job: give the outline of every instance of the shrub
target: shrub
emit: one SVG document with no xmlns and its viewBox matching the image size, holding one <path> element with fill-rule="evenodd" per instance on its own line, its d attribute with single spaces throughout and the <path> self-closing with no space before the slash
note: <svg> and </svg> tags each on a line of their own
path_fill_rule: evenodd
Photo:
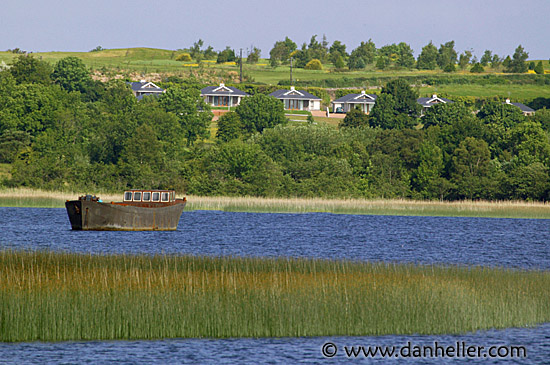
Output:
<svg viewBox="0 0 550 365">
<path fill-rule="evenodd" d="M 183 53 L 179 55 L 178 55 L 175 60 L 177 61 L 186 62 L 191 62 L 192 60 L 192 59 L 189 53 Z"/>
<path fill-rule="evenodd" d="M 313 59 L 307 63 L 304 68 L 304 69 L 311 70 L 322 70 L 323 68 L 320 60 L 316 59 Z"/>
<path fill-rule="evenodd" d="M 484 69 L 480 62 L 476 63 L 475 63 L 473 67 L 471 68 L 470 72 L 473 73 L 480 73 L 484 72 Z"/>
</svg>

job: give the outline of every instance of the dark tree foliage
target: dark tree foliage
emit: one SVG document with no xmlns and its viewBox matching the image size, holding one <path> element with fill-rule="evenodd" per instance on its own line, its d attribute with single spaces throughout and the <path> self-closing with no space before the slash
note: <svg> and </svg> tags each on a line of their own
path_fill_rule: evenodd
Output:
<svg viewBox="0 0 550 365">
<path fill-rule="evenodd" d="M 80 58 L 70 56 L 72 57 L 67 57 L 60 60 L 55 64 L 52 76 L 54 82 L 59 84 L 63 88 L 68 91 L 78 91 L 84 94 L 90 86 L 92 82 L 89 72 Z"/>
<path fill-rule="evenodd" d="M 338 128 L 354 128 L 363 127 L 368 125 L 368 116 L 364 112 L 357 108 L 354 108 L 346 114 L 345 118 L 339 123 Z"/>
<path fill-rule="evenodd" d="M 216 136 L 219 142 L 227 142 L 233 139 L 237 139 L 243 135 L 243 126 L 240 119 L 238 113 L 231 111 L 221 116 L 218 120 L 218 130 Z"/>
<path fill-rule="evenodd" d="M 430 43 L 422 48 L 422 50 L 417 60 L 417 68 L 423 70 L 433 70 L 437 67 L 438 51 L 430 40 Z"/>
<path fill-rule="evenodd" d="M 375 44 L 370 38 L 367 42 L 363 42 L 355 49 L 351 53 L 349 57 L 348 64 L 349 69 L 362 69 L 367 65 L 373 63 L 375 59 L 377 50 Z"/>
<path fill-rule="evenodd" d="M 51 77 L 52 69 L 49 63 L 35 58 L 31 55 L 21 55 L 14 60 L 9 70 L 18 84 L 29 83 L 47 84 L 51 83 Z"/>
<path fill-rule="evenodd" d="M 480 73 L 484 72 L 484 68 L 481 63 L 477 62 L 479 63 L 475 63 L 470 70 L 471 73 Z"/>
<path fill-rule="evenodd" d="M 528 54 L 520 44 L 516 49 L 511 60 L 507 57 L 506 61 L 505 59 L 506 64 L 504 64 L 505 68 L 505 72 L 519 73 L 523 73 L 527 72 L 528 68 L 526 61 L 528 57 Z"/>
<path fill-rule="evenodd" d="M 254 95 L 243 99 L 235 111 L 242 123 L 245 131 L 250 134 L 261 132 L 266 128 L 271 128 L 279 124 L 285 124 L 286 122 L 283 102 L 273 97 L 262 94 L 256 94 Z"/>
<path fill-rule="evenodd" d="M 218 55 L 216 62 L 219 63 L 232 62 L 236 61 L 235 51 L 228 46 L 224 50 L 219 52 Z"/>
<path fill-rule="evenodd" d="M 438 52 L 437 59 L 437 64 L 441 69 L 445 69 L 449 65 L 455 65 L 457 61 L 457 53 L 454 49 L 455 41 L 449 41 L 444 44 L 440 45 Z"/>
</svg>

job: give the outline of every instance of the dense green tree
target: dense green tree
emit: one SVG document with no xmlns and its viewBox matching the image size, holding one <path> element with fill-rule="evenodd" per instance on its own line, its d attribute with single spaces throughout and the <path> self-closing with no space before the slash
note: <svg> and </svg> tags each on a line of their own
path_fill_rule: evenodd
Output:
<svg viewBox="0 0 550 365">
<path fill-rule="evenodd" d="M 227 46 L 224 50 L 219 52 L 218 55 L 216 62 L 219 63 L 231 62 L 235 62 L 236 58 L 234 50 Z"/>
<path fill-rule="evenodd" d="M 452 181 L 456 187 L 457 198 L 462 199 L 466 198 L 471 199 L 490 198 L 489 187 L 495 183 L 491 175 L 491 165 L 490 152 L 487 144 L 485 141 L 471 137 L 467 137 L 454 152 L 452 170 Z"/>
<path fill-rule="evenodd" d="M 9 71 L 13 76 L 18 84 L 28 83 L 49 84 L 51 83 L 51 77 L 52 69 L 49 63 L 38 59 L 30 55 L 22 55 L 14 59 Z"/>
<path fill-rule="evenodd" d="M 478 62 L 473 65 L 470 71 L 472 73 L 480 73 L 484 72 L 484 69 L 481 63 Z"/>
<path fill-rule="evenodd" d="M 544 131 L 539 123 L 530 121 L 526 121 L 515 125 L 509 129 L 507 136 L 507 149 L 515 156 L 517 156 L 518 162 L 524 165 L 529 165 L 538 162 L 550 167 L 550 144 L 548 134 Z"/>
<path fill-rule="evenodd" d="M 367 42 L 363 42 L 355 49 L 351 53 L 348 62 L 348 67 L 351 69 L 360 69 L 365 67 L 365 66 L 374 62 L 377 50 L 375 44 L 370 38 Z"/>
<path fill-rule="evenodd" d="M 457 53 L 454 49 L 455 41 L 449 41 L 444 44 L 440 45 L 438 52 L 437 59 L 437 63 L 440 68 L 443 69 L 450 64 L 455 65 L 457 61 Z"/>
<path fill-rule="evenodd" d="M 418 96 L 417 92 L 403 79 L 396 79 L 387 83 L 381 90 L 381 94 L 390 94 L 394 97 L 395 103 L 395 108 L 397 113 L 400 113 L 414 116 L 418 115 L 421 107 L 417 102 Z"/>
<path fill-rule="evenodd" d="M 16 130 L 5 130 L 0 133 L 0 163 L 10 163 L 14 162 L 18 154 L 29 147 L 31 143 L 31 137 L 29 133 L 24 131 Z"/>
<path fill-rule="evenodd" d="M 544 74 L 544 67 L 542 61 L 539 61 L 535 67 L 534 70 L 536 74 Z"/>
<path fill-rule="evenodd" d="M 500 58 L 497 54 L 494 54 L 491 62 L 491 66 L 492 68 L 496 68 L 500 66 L 503 62 L 504 60 Z"/>
<path fill-rule="evenodd" d="M 420 161 L 414 179 L 415 186 L 425 199 L 443 199 L 450 189 L 451 185 L 442 175 L 444 167 L 442 150 L 435 143 L 428 141 L 426 141 L 420 145 L 419 153 L 419 159 Z"/>
<path fill-rule="evenodd" d="M 518 164 L 511 164 L 507 172 L 505 184 L 506 198 L 508 199 L 537 200 L 547 200 L 550 196 L 550 181 L 548 177 L 548 167 L 539 162 L 536 162 L 528 165 Z"/>
<path fill-rule="evenodd" d="M 236 109 L 235 111 L 240 119 L 246 132 L 252 134 L 257 132 L 261 132 L 266 128 L 271 128 L 277 125 L 286 123 L 286 121 L 283 102 L 273 97 L 258 93 L 250 97 L 244 98 Z"/>
<path fill-rule="evenodd" d="M 295 51 L 291 54 L 295 61 L 294 65 L 298 68 L 304 68 L 312 59 L 311 54 L 307 47 L 306 43 L 303 43 L 301 49 Z"/>
<path fill-rule="evenodd" d="M 247 57 L 247 63 L 252 64 L 256 64 L 259 60 L 261 52 L 261 50 L 256 47 L 252 47 L 254 48 L 252 49 Z"/>
<path fill-rule="evenodd" d="M 313 35 L 310 40 L 310 42 L 308 45 L 308 50 L 309 56 L 313 59 L 317 59 L 324 63 L 327 59 L 329 50 L 328 49 L 328 44 L 326 40 L 326 36 L 323 36 L 323 41 L 319 43 L 316 39 L 317 35 Z"/>
<path fill-rule="evenodd" d="M 227 142 L 231 140 L 236 139 L 242 136 L 243 132 L 243 126 L 239 117 L 237 113 L 233 111 L 223 114 L 218 120 L 218 128 L 217 132 L 216 137 L 219 142 Z"/>
<path fill-rule="evenodd" d="M 187 146 L 191 146 L 199 139 L 205 139 L 210 137 L 210 132 L 209 128 L 213 115 L 210 110 L 210 106 L 204 102 L 204 99 L 200 97 L 200 90 L 192 88 L 184 89 L 175 87 L 167 88 L 165 93 L 159 99 L 160 105 L 168 112 L 174 113 L 180 122 L 186 141 Z"/>
<path fill-rule="evenodd" d="M 543 107 L 543 108 L 537 110 L 535 114 L 531 119 L 532 121 L 540 124 L 543 129 L 547 132 L 550 132 L 550 111 L 547 107 Z"/>
<path fill-rule="evenodd" d="M 483 55 L 480 60 L 481 65 L 485 67 L 489 65 L 489 63 L 491 63 L 493 59 L 492 51 L 486 49 Z"/>
<path fill-rule="evenodd" d="M 284 41 L 280 41 L 276 42 L 270 52 L 270 59 L 273 63 L 273 61 L 285 63 L 290 59 L 290 54 L 297 49 L 297 45 L 290 39 L 287 36 Z"/>
<path fill-rule="evenodd" d="M 454 103 L 441 103 L 434 105 L 426 110 L 422 118 L 422 122 L 425 128 L 433 126 L 442 126 L 454 124 L 461 120 L 470 119 L 474 118 L 474 116 L 469 108 L 468 108 L 462 103 L 456 102 Z"/>
<path fill-rule="evenodd" d="M 437 67 L 438 51 L 430 40 L 430 43 L 422 48 L 422 50 L 417 60 L 417 68 L 423 70 L 433 70 Z"/>
<path fill-rule="evenodd" d="M 527 72 L 528 68 L 526 61 L 528 57 L 528 54 L 520 44 L 516 49 L 511 60 L 505 64 L 505 72 L 522 73 Z"/>
<path fill-rule="evenodd" d="M 414 65 L 415 61 L 412 48 L 411 48 L 409 44 L 402 42 L 397 45 L 398 49 L 398 54 L 397 52 L 398 57 L 396 61 L 396 65 L 400 67 L 407 68 L 412 68 Z"/>
<path fill-rule="evenodd" d="M 345 66 L 345 62 L 342 56 L 338 54 L 335 60 L 333 60 L 334 67 L 337 69 L 343 69 Z"/>
<path fill-rule="evenodd" d="M 76 57 L 70 56 L 60 60 L 55 64 L 52 76 L 53 80 L 63 88 L 68 91 L 78 91 L 82 93 L 85 93 L 92 81 L 88 70 L 82 61 L 82 60 Z"/>
<path fill-rule="evenodd" d="M 192 58 L 193 59 L 197 62 L 199 62 L 202 60 L 203 54 L 201 50 L 205 42 L 201 39 L 197 40 L 199 41 L 194 42 L 193 46 L 189 48 L 189 53 Z"/>
<path fill-rule="evenodd" d="M 459 56 L 459 65 L 462 70 L 466 69 L 466 68 L 470 62 L 472 55 L 471 51 L 467 51 L 469 50 L 465 51 Z"/>
<path fill-rule="evenodd" d="M 343 120 L 339 123 L 338 128 L 354 128 L 363 127 L 368 125 L 368 116 L 362 111 L 358 108 L 354 108 L 348 112 Z"/>
<path fill-rule="evenodd" d="M 338 60 L 338 58 L 341 58 L 342 63 L 345 62 L 346 57 L 347 59 L 346 45 L 337 40 L 335 41 L 334 41 L 329 50 L 329 60 L 334 64 L 336 68 L 342 68 L 345 66 L 336 66 L 336 64 Z"/>
</svg>

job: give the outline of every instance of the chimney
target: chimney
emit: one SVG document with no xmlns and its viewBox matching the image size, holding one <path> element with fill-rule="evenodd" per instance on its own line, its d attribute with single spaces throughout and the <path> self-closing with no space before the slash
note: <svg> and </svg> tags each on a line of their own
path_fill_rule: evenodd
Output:
<svg viewBox="0 0 550 365">
<path fill-rule="evenodd" d="M 224 83 L 220 83 L 220 87 L 224 87 L 225 86 Z"/>
<path fill-rule="evenodd" d="M 295 87 L 293 86 L 291 86 L 290 90 L 293 91 L 295 91 Z"/>
<path fill-rule="evenodd" d="M 361 94 L 361 95 L 365 95 L 366 94 L 364 89 L 363 91 L 362 89 Z"/>
<path fill-rule="evenodd" d="M 506 104 L 511 104 L 511 102 L 509 98 L 506 99 Z"/>
<path fill-rule="evenodd" d="M 432 98 L 436 99 L 434 98 L 437 98 L 437 94 L 433 94 L 432 97 Z"/>
</svg>

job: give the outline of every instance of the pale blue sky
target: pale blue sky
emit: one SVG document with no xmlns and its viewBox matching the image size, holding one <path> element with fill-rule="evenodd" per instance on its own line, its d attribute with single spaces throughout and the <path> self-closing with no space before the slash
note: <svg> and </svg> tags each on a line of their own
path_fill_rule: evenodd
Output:
<svg viewBox="0 0 550 365">
<path fill-rule="evenodd" d="M 0 3 L 0 51 L 17 47 L 29 51 L 87 51 L 100 45 L 104 48 L 149 47 L 169 49 L 186 48 L 199 38 L 219 51 L 228 45 L 237 50 L 242 47 L 244 51 L 252 45 L 262 49 L 262 55 L 267 57 L 274 43 L 288 36 L 299 45 L 310 40 L 312 35 L 317 34 L 320 41 L 324 33 L 329 41 L 339 40 L 346 44 L 348 52 L 371 37 L 377 47 L 403 41 L 410 44 L 416 54 L 431 40 L 436 46 L 454 39 L 456 51 L 472 50 L 479 58 L 487 48 L 502 56 L 512 54 L 520 43 L 529 54 L 530 59 L 550 59 L 550 0 L 438 0 L 353 0 L 334 1 L 314 0 L 191 0 L 134 0 L 130 1 L 110 0 L 4 0 Z"/>
</svg>

